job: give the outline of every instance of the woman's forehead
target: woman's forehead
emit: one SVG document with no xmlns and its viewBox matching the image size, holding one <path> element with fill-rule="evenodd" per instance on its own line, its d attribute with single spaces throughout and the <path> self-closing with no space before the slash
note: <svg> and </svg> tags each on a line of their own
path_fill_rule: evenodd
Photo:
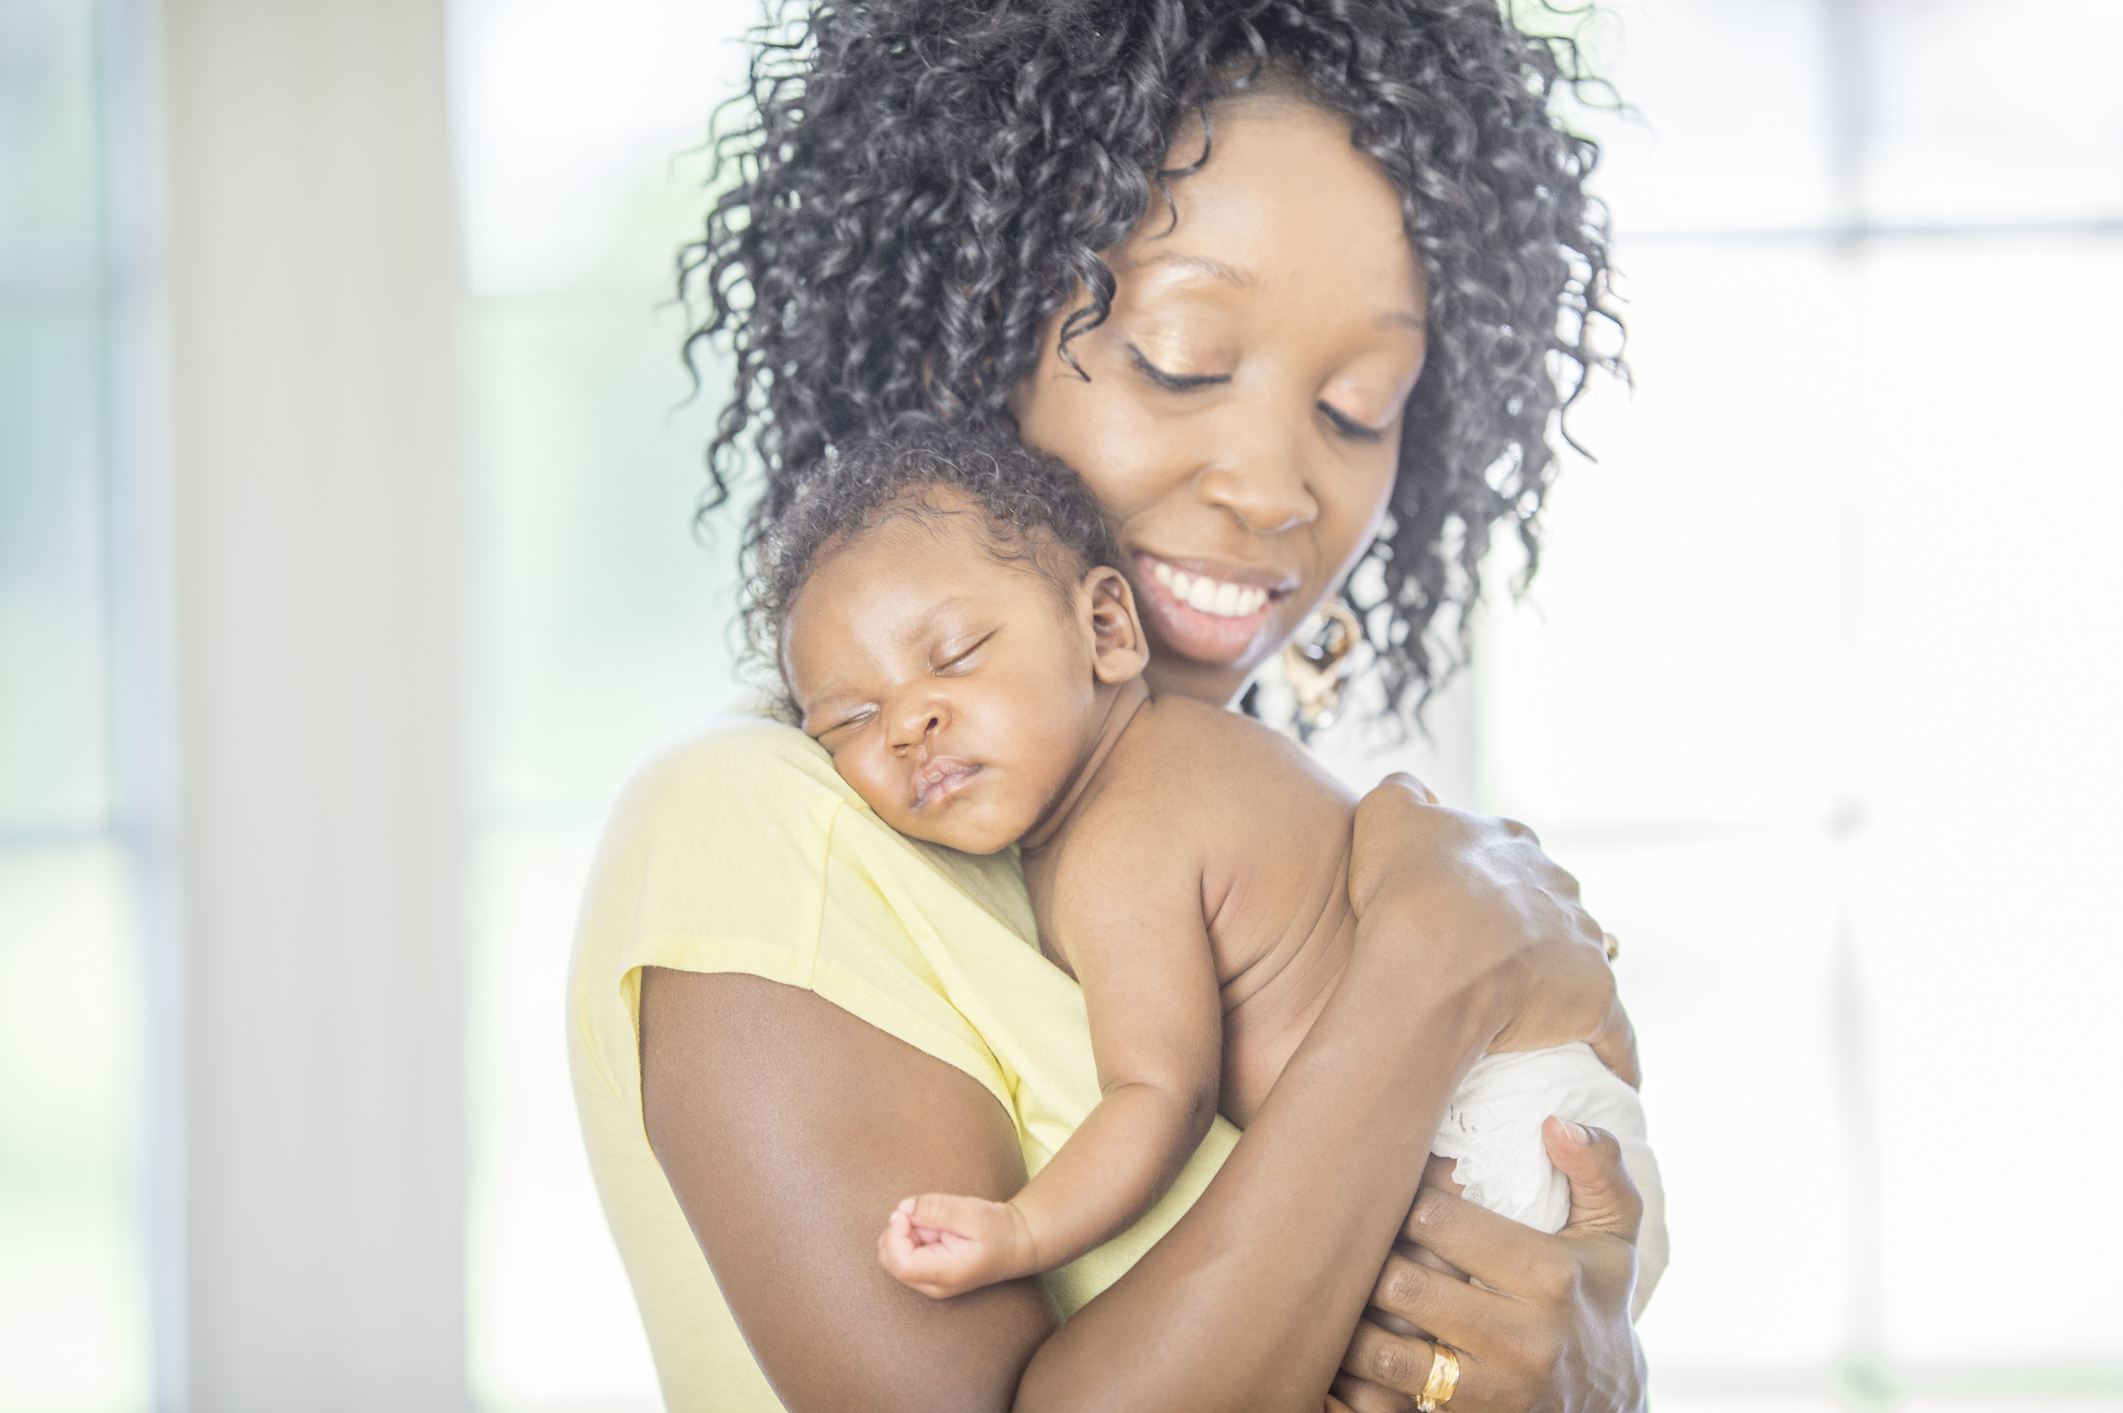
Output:
<svg viewBox="0 0 2123 1413">
<path fill-rule="evenodd" d="M 1238 294 L 1276 293 L 1295 283 L 1329 283 L 1368 290 L 1381 316 L 1421 327 L 1427 311 L 1426 279 L 1406 236 L 1402 195 L 1372 158 L 1352 146 L 1346 119 L 1301 99 L 1249 96 L 1225 101 L 1212 110 L 1213 138 L 1207 162 L 1165 182 L 1171 205 L 1157 200 L 1125 241 L 1108 255 L 1109 265 L 1143 291 L 1201 285 Z M 1171 161 L 1190 163 L 1201 154 L 1200 138 L 1176 140 Z"/>
</svg>

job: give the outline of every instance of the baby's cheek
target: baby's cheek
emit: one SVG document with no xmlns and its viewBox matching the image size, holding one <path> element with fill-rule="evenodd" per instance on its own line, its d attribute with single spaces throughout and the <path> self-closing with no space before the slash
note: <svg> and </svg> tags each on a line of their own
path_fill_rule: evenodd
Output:
<svg viewBox="0 0 2123 1413">
<path fill-rule="evenodd" d="M 863 763 L 854 752 L 843 751 L 833 757 L 836 772 L 875 813 L 901 832 L 911 832 L 899 816 L 903 813 L 889 781 L 881 779 L 877 772 L 863 769 Z"/>
</svg>

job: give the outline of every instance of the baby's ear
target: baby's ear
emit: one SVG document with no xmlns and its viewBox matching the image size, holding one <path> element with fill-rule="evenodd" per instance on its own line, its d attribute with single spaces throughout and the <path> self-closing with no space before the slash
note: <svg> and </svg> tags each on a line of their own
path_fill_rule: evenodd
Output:
<svg viewBox="0 0 2123 1413">
<path fill-rule="evenodd" d="M 1080 584 L 1079 602 L 1087 604 L 1094 641 L 1094 675 L 1101 684 L 1118 685 L 1139 676 L 1146 666 L 1148 653 L 1131 588 L 1117 569 L 1100 565 L 1087 572 Z"/>
</svg>

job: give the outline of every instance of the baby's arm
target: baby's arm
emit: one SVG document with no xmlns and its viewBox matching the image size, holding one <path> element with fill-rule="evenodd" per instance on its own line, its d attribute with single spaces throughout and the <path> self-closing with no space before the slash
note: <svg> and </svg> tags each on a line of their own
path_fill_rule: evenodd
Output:
<svg viewBox="0 0 2123 1413">
<path fill-rule="evenodd" d="M 903 1200 L 879 1241 L 879 1260 L 901 1282 L 936 1298 L 1063 1266 L 1125 1229 L 1161 1196 L 1200 1142 L 1217 1112 L 1222 1008 L 1201 909 L 1199 870 L 1182 865 L 1168 841 L 1162 852 L 1117 821 L 1110 830 L 1078 832 L 1100 838 L 1099 846 L 1084 843 L 1059 862 L 1042 917 L 1047 946 L 1064 958 L 1083 987 L 1102 1099 L 1052 1159 L 1006 1204 L 942 1193 Z"/>
</svg>

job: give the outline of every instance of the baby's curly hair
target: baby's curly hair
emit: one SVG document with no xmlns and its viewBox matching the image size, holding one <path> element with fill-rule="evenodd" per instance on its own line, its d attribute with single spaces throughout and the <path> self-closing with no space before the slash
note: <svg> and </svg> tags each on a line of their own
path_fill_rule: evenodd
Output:
<svg viewBox="0 0 2123 1413">
<path fill-rule="evenodd" d="M 969 504 L 987 551 L 999 560 L 1024 566 L 1047 580 L 1064 599 L 1073 594 L 1085 573 L 1099 565 L 1118 567 L 1119 551 L 1095 501 L 1075 473 L 1059 462 L 1031 451 L 1006 427 L 915 417 L 900 420 L 890 435 L 854 441 L 828 455 L 794 488 L 781 514 L 760 526 L 751 541 L 744 611 L 751 647 L 764 661 L 778 663 L 781 631 L 798 595 L 825 558 L 857 536 L 895 519 L 933 524 L 970 510 L 935 492 L 952 492 Z"/>
<path fill-rule="evenodd" d="M 1398 476 L 1381 532 L 1341 592 L 1362 619 L 1381 667 L 1388 713 L 1424 696 L 1466 658 L 1466 621 L 1494 524 L 1509 524 L 1538 563 L 1538 513 L 1557 466 L 1550 441 L 1593 367 L 1622 371 L 1597 326 L 1621 330 L 1611 304 L 1604 210 L 1584 189 L 1598 150 L 1548 112 L 1557 89 L 1591 83 L 1570 40 L 1525 35 L 1492 0 L 815 0 L 758 30 L 741 124 L 714 139 L 720 197 L 680 263 L 680 293 L 706 305 L 685 349 L 722 337 L 734 353 L 737 384 L 709 448 L 704 515 L 724 501 L 748 440 L 767 475 L 747 542 L 787 512 L 828 453 L 914 412 L 1008 422 L 1006 397 L 1037 366 L 1045 323 L 1072 301 L 1088 301 L 1064 322 L 1063 345 L 1108 317 L 1116 281 L 1102 257 L 1214 151 L 1213 101 L 1259 84 L 1297 93 L 1350 121 L 1353 141 L 1401 192 L 1406 233 L 1430 281 L 1429 354 L 1404 416 Z M 1200 155 L 1167 169 L 1175 135 L 1192 116 L 1207 128 Z"/>
</svg>

